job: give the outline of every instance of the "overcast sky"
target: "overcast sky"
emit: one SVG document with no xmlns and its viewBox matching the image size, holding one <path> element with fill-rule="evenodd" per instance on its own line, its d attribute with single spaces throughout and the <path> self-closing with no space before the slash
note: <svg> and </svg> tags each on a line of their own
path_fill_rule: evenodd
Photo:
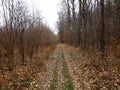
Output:
<svg viewBox="0 0 120 90">
<path fill-rule="evenodd" d="M 32 9 L 33 6 L 35 10 L 35 8 L 37 8 L 41 11 L 41 15 L 44 17 L 44 21 L 50 26 L 51 29 L 52 27 L 52 31 L 53 29 L 55 33 L 56 27 L 55 25 L 58 17 L 57 13 L 59 8 L 58 6 L 58 2 L 59 4 L 60 0 L 25 0 L 27 4 L 28 6 L 29 4 L 29 8 Z"/>
</svg>

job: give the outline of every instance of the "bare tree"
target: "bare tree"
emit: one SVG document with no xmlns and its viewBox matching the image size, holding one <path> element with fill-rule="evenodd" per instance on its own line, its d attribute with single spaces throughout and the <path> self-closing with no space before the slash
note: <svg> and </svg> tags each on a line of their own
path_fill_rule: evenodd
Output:
<svg viewBox="0 0 120 90">
<path fill-rule="evenodd" d="M 14 45 L 15 39 L 14 26 L 13 28 L 14 22 L 13 24 L 14 20 L 14 0 L 9 1 L 7 0 L 8 1 L 2 0 L 3 15 L 4 21 L 5 26 L 2 28 L 0 28 L 1 36 L 1 43 L 4 48 L 6 52 L 6 57 L 8 58 L 9 64 L 9 70 L 12 70 L 13 68 L 12 64 L 14 59 Z"/>
<path fill-rule="evenodd" d="M 19 0 L 17 0 L 16 4 L 15 15 L 16 15 L 15 18 L 15 26 L 16 30 L 17 34 L 16 32 L 17 36 L 17 40 L 16 43 L 19 51 L 22 63 L 24 64 L 25 60 L 25 51 L 24 40 L 22 39 L 24 39 L 23 35 L 24 37 L 24 32 L 27 27 L 27 24 L 28 20 L 27 22 L 28 15 L 27 14 L 28 12 L 26 7 L 23 1 Z"/>
</svg>

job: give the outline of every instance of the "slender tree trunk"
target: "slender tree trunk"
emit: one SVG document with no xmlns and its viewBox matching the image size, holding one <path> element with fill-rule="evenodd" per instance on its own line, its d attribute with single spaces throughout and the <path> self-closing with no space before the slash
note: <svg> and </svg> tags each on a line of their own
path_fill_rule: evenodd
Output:
<svg viewBox="0 0 120 90">
<path fill-rule="evenodd" d="M 78 46 L 80 46 L 81 40 L 81 30 L 80 32 L 81 28 L 81 3 L 82 5 L 81 0 L 79 0 L 79 9 L 78 16 L 77 29 L 77 36 L 78 34 L 77 39 Z"/>
<path fill-rule="evenodd" d="M 102 70 L 102 71 L 106 71 L 108 69 L 107 64 L 108 64 L 106 59 L 105 56 L 105 27 L 104 14 L 104 0 L 100 0 L 101 12 L 100 14 L 101 18 L 101 25 L 100 38 L 100 53 L 101 51 L 100 63 Z"/>
<path fill-rule="evenodd" d="M 72 26 L 72 30 L 73 32 L 72 33 L 73 35 L 72 42 L 75 47 L 77 42 L 76 40 L 77 36 L 76 38 L 76 19 L 75 6 L 75 0 L 73 0 L 71 1 L 72 7 L 72 23 L 73 21 Z"/>
<path fill-rule="evenodd" d="M 20 45 L 21 43 L 20 47 L 21 51 L 20 49 L 21 57 L 22 64 L 26 63 L 25 62 L 25 58 L 24 51 L 23 38 L 23 34 L 20 39 Z"/>
<path fill-rule="evenodd" d="M 105 27 L 104 14 L 104 0 L 100 0 L 101 12 L 101 26 L 100 39 L 100 50 L 102 54 L 103 55 L 104 55 L 105 49 Z"/>
</svg>

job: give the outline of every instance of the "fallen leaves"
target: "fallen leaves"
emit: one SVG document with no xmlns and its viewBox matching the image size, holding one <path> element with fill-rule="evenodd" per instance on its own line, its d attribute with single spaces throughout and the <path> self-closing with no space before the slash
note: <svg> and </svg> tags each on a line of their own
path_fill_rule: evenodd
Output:
<svg viewBox="0 0 120 90">
<path fill-rule="evenodd" d="M 113 57 L 109 57 L 110 62 L 107 64 L 110 65 L 106 67 L 108 67 L 108 71 L 102 70 L 102 68 L 99 63 L 99 58 L 97 54 L 92 61 L 91 58 L 87 55 L 83 55 L 84 53 L 82 55 L 82 51 L 80 51 L 80 49 L 78 54 L 78 50 L 72 47 L 73 48 L 70 47 L 66 48 L 66 54 L 68 57 L 67 56 L 67 61 L 70 73 L 73 79 L 74 89 L 75 90 L 84 90 L 82 89 L 89 90 L 94 90 L 98 89 L 103 90 L 109 89 L 110 90 L 111 88 L 113 89 L 117 88 L 120 89 L 120 86 L 118 82 L 117 84 L 117 79 L 119 82 L 120 78 L 120 77 L 118 69 L 118 65 L 120 62 L 116 62 L 118 61 L 114 58 Z"/>
<path fill-rule="evenodd" d="M 61 90 L 61 88 L 64 84 L 64 87 L 62 87 L 66 89 L 66 87 L 70 85 L 70 82 L 72 82 L 74 90 L 94 90 L 98 89 L 100 90 L 104 90 L 108 89 L 108 90 L 116 88 L 120 89 L 120 68 L 119 63 L 120 65 L 119 59 L 111 58 L 112 57 L 107 58 L 109 61 L 107 65 L 108 69 L 109 70 L 103 70 L 98 61 L 100 61 L 99 60 L 96 54 L 94 57 L 95 57 L 92 61 L 91 58 L 87 55 L 85 55 L 79 50 L 69 46 L 59 45 L 51 56 L 47 56 L 48 60 L 45 59 L 47 58 L 42 58 L 42 63 L 44 64 L 39 63 L 39 58 L 36 63 L 34 61 L 36 58 L 33 59 L 31 65 L 23 65 L 25 66 L 18 65 L 16 66 L 14 71 L 12 72 L 5 72 L 2 74 L 0 74 L 0 85 L 2 86 L 2 90 L 11 90 L 14 88 L 22 90 L 34 90 L 35 88 L 39 90 L 49 90 L 50 86 L 50 84 L 53 78 L 55 73 L 53 73 L 55 65 L 56 60 L 58 60 L 58 69 L 56 78 L 57 78 L 56 89 L 54 90 Z M 66 61 L 63 62 L 64 65 L 62 65 L 62 59 Z M 45 56 L 44 57 L 49 54 L 45 54 L 41 56 Z M 71 79 L 71 81 L 68 79 L 70 75 Z M 62 49 L 64 53 L 61 54 L 61 53 Z M 68 73 L 69 71 L 69 75 L 68 77 Z M 48 48 L 47 51 L 49 51 Z M 66 77 L 65 79 L 63 78 Z M 64 75 L 63 73 L 64 71 Z"/>
</svg>

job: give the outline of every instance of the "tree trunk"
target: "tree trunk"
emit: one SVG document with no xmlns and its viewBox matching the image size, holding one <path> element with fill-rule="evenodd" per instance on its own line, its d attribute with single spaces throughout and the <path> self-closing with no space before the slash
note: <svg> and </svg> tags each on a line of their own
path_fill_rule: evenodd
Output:
<svg viewBox="0 0 120 90">
<path fill-rule="evenodd" d="M 100 0 L 101 12 L 101 25 L 100 38 L 100 49 L 101 55 L 100 60 L 100 64 L 102 68 L 102 71 L 106 71 L 108 69 L 107 64 L 108 64 L 106 59 L 105 56 L 105 27 L 104 14 L 104 0 Z"/>
<path fill-rule="evenodd" d="M 104 55 L 105 49 L 105 27 L 104 14 L 104 0 L 102 0 L 100 1 L 101 11 L 101 26 L 100 39 L 100 50 L 102 54 L 103 55 Z"/>
</svg>

